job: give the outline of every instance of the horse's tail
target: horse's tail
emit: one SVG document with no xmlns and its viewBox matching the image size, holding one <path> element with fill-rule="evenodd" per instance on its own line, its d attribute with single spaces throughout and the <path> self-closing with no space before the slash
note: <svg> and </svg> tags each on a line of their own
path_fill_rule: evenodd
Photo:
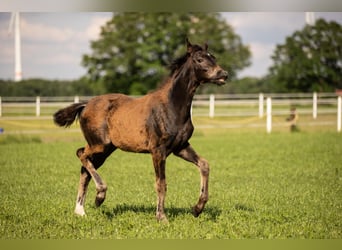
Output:
<svg viewBox="0 0 342 250">
<path fill-rule="evenodd" d="M 80 114 L 84 108 L 86 106 L 87 102 L 84 102 L 80 103 L 76 103 L 69 106 L 65 108 L 58 110 L 53 116 L 55 124 L 62 127 L 69 127 L 75 120 L 77 116 L 78 118 Z"/>
</svg>

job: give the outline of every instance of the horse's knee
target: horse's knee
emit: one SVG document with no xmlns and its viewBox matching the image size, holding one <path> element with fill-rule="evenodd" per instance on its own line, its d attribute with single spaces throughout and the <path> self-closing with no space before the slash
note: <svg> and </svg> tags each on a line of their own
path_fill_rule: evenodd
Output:
<svg viewBox="0 0 342 250">
<path fill-rule="evenodd" d="M 76 152 L 77 157 L 80 158 L 81 158 L 82 154 L 83 156 L 84 150 L 86 148 L 83 147 L 81 148 L 79 148 Z"/>
<path fill-rule="evenodd" d="M 163 182 L 157 181 L 156 181 L 155 185 L 155 189 L 158 194 L 161 193 L 166 193 L 167 191 L 167 184 L 165 180 Z"/>
<path fill-rule="evenodd" d="M 89 170 L 88 167 L 89 162 L 96 170 L 103 162 L 103 159 L 99 160 L 99 156 L 101 156 L 101 154 L 93 152 L 88 149 L 87 150 L 83 147 L 81 148 L 79 148 L 76 152 L 77 157 L 79 158 L 82 164 L 85 168 Z"/>
<path fill-rule="evenodd" d="M 82 163 L 86 164 L 88 160 L 92 164 L 95 169 L 97 169 L 101 166 L 102 166 L 105 161 L 110 154 L 116 149 L 112 144 L 109 144 L 105 145 L 98 145 L 90 147 L 85 148 L 81 148 L 77 150 L 77 154 Z"/>
</svg>

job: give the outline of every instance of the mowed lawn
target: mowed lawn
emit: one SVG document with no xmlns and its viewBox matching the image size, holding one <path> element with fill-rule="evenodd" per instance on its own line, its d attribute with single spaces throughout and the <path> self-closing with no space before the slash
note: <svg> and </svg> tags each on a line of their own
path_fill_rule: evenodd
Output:
<svg viewBox="0 0 342 250">
<path fill-rule="evenodd" d="M 209 161 L 211 167 L 209 188 L 210 198 L 204 211 L 199 218 L 194 218 L 190 212 L 190 207 L 195 204 L 198 198 L 200 177 L 196 167 L 173 156 L 168 158 L 166 171 L 167 175 L 168 189 L 166 200 L 166 213 L 169 220 L 168 224 L 158 223 L 155 219 L 156 195 L 154 189 L 154 172 L 150 155 L 127 153 L 117 150 L 107 160 L 99 172 L 108 185 L 107 199 L 99 209 L 94 207 L 95 189 L 92 181 L 90 185 L 86 203 L 86 217 L 79 217 L 73 214 L 79 177 L 80 163 L 75 155 L 76 149 L 85 145 L 81 139 L 74 140 L 42 142 L 36 137 L 24 136 L 20 137 L 0 135 L 0 239 L 108 239 L 135 238 L 152 239 L 159 238 L 166 239 L 249 238 L 253 239 L 268 238 L 326 238 L 333 239 L 342 237 L 342 135 L 335 132 L 302 132 L 298 133 L 280 132 L 268 135 L 263 132 L 238 132 L 231 130 L 224 130 L 207 133 L 197 131 L 190 141 L 194 148 Z"/>
</svg>

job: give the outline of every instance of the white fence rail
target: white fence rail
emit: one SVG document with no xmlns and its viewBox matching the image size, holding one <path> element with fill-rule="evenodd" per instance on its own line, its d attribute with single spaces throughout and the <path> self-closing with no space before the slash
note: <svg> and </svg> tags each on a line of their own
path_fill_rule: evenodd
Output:
<svg viewBox="0 0 342 250">
<path fill-rule="evenodd" d="M 337 126 L 337 131 L 340 132 L 342 124 L 341 97 L 334 93 L 297 93 L 277 94 L 273 93 L 267 94 L 260 93 L 258 94 L 227 94 L 205 95 L 195 95 L 192 106 L 192 116 L 197 117 L 207 117 L 211 118 L 218 117 L 257 117 L 262 118 L 266 115 L 266 128 L 267 132 L 271 132 L 272 128 L 272 116 L 288 115 L 290 108 L 294 106 L 299 110 L 300 114 L 310 115 L 313 119 L 317 119 L 318 115 L 336 114 Z M 38 117 L 51 116 L 58 109 L 66 106 L 72 103 L 89 100 L 92 96 L 44 97 L 0 97 L 0 119 L 3 118 L 23 116 L 34 116 Z"/>
</svg>

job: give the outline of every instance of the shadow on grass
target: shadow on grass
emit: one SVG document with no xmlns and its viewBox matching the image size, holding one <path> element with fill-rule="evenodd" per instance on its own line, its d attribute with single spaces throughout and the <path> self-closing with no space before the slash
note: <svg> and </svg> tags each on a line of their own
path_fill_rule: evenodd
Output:
<svg viewBox="0 0 342 250">
<path fill-rule="evenodd" d="M 253 212 L 255 211 L 254 208 L 251 207 L 244 204 L 239 203 L 237 204 L 233 207 L 237 210 L 249 212 Z"/>
<path fill-rule="evenodd" d="M 156 207 L 151 205 L 136 205 L 122 204 L 118 204 L 117 206 L 112 209 L 107 209 L 103 210 L 103 214 L 110 220 L 115 219 L 116 216 L 124 214 L 128 212 L 141 213 L 154 215 L 156 210 Z M 183 215 L 188 215 L 186 214 L 192 215 L 191 212 L 191 207 L 187 208 L 171 207 L 167 208 L 165 208 L 165 212 L 167 216 L 169 219 L 177 217 Z M 217 219 L 220 215 L 222 211 L 219 208 L 215 207 L 207 206 L 202 213 L 202 214 L 207 216 L 210 220 L 214 221 L 218 220 Z"/>
</svg>

